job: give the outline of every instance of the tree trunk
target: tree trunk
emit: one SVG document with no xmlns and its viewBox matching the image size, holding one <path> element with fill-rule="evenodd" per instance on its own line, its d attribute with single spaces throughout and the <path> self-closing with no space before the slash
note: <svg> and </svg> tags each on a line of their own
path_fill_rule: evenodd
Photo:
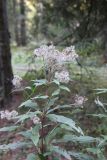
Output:
<svg viewBox="0 0 107 160">
<path fill-rule="evenodd" d="M 20 10 L 21 16 L 20 29 L 20 35 L 21 45 L 24 46 L 25 46 L 27 42 L 26 41 L 26 29 L 25 16 L 25 5 L 24 0 L 20 0 Z"/>
<path fill-rule="evenodd" d="M 15 36 L 15 40 L 18 47 L 20 45 L 20 41 L 19 30 L 18 24 L 19 18 L 18 17 L 17 10 L 16 6 L 18 5 L 17 2 L 17 0 L 13 0 L 13 8 L 14 22 L 14 26 Z"/>
<path fill-rule="evenodd" d="M 1 98 L 5 101 L 8 100 L 10 100 L 11 94 L 12 84 L 13 72 L 12 74 L 11 59 L 10 46 L 10 42 L 9 37 L 10 39 L 8 28 L 7 15 L 7 11 L 6 7 L 7 1 L 5 0 L 0 0 L 0 84 L 1 92 L 3 97 Z M 1 103 L 0 105 L 2 105 Z"/>
</svg>

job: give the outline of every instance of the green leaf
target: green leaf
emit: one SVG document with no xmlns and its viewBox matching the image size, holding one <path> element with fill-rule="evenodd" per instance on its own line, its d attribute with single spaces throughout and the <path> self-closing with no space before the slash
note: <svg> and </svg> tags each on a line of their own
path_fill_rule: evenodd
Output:
<svg viewBox="0 0 107 160">
<path fill-rule="evenodd" d="M 31 118 L 38 114 L 42 114 L 41 113 L 40 111 L 37 111 L 33 112 L 28 112 L 25 114 L 20 115 L 14 118 L 18 119 L 17 123 L 22 122 L 23 123 L 26 119 Z"/>
<path fill-rule="evenodd" d="M 73 131 L 73 129 L 69 126 L 65 124 L 61 124 L 60 126 L 61 128 L 69 131 Z"/>
<path fill-rule="evenodd" d="M 31 90 L 33 89 L 29 86 L 25 87 L 25 89 Z"/>
<path fill-rule="evenodd" d="M 42 154 L 37 155 L 39 156 L 40 160 L 46 160 L 46 157 Z"/>
<path fill-rule="evenodd" d="M 67 87 L 63 85 L 62 86 L 61 84 L 60 89 L 64 90 L 68 92 L 70 92 L 70 89 Z"/>
<path fill-rule="evenodd" d="M 103 147 L 107 145 L 107 135 L 102 135 L 103 139 L 101 137 L 100 142 L 98 145 L 98 148 L 105 148 Z"/>
<path fill-rule="evenodd" d="M 57 80 L 55 79 L 51 82 L 54 83 L 59 86 L 60 84 L 61 83 Z"/>
<path fill-rule="evenodd" d="M 32 129 L 32 133 L 31 137 L 30 137 L 36 147 L 37 145 L 38 144 L 40 135 L 39 134 L 40 125 L 39 124 L 37 125 Z"/>
<path fill-rule="evenodd" d="M 107 89 L 103 88 L 99 88 L 97 89 L 93 89 L 99 92 L 95 93 L 98 94 L 107 93 Z"/>
<path fill-rule="evenodd" d="M 69 142 L 70 141 L 75 143 L 76 142 L 82 143 L 83 144 L 88 143 L 99 142 L 99 139 L 98 138 L 94 138 L 89 136 L 78 136 L 80 137 L 73 135 L 66 135 L 64 136 L 62 141 L 65 142 Z"/>
<path fill-rule="evenodd" d="M 39 106 L 38 105 L 37 103 L 32 101 L 33 100 L 28 100 L 24 102 L 18 107 L 20 108 L 24 106 L 27 107 L 35 109 Z"/>
<path fill-rule="evenodd" d="M 66 150 L 59 148 L 61 147 L 55 146 L 50 146 L 50 150 L 53 152 L 55 152 L 64 157 L 68 160 L 71 160 L 71 158 L 69 154 Z"/>
<path fill-rule="evenodd" d="M 47 84 L 47 80 L 45 79 L 42 79 L 34 81 L 34 85 L 37 86 L 46 85 Z"/>
<path fill-rule="evenodd" d="M 99 153 L 100 153 L 100 149 L 96 148 L 87 148 L 86 150 L 89 152 L 94 154 L 95 155 Z"/>
<path fill-rule="evenodd" d="M 53 108 L 54 109 L 50 109 L 47 111 L 47 115 L 48 114 L 58 109 L 60 109 L 71 108 L 73 106 L 71 105 L 59 105 Z"/>
<path fill-rule="evenodd" d="M 103 103 L 97 98 L 95 101 L 95 103 L 99 106 L 104 107 Z"/>
<path fill-rule="evenodd" d="M 95 155 L 97 155 L 98 160 L 106 160 L 107 159 L 104 155 L 104 154 L 100 148 L 87 148 L 87 151 Z"/>
<path fill-rule="evenodd" d="M 55 103 L 59 98 L 60 97 L 57 97 L 49 99 L 49 101 L 47 103 L 47 107 L 45 108 L 49 108 L 48 109 L 55 104 Z"/>
<path fill-rule="evenodd" d="M 90 116 L 101 118 L 107 118 L 107 115 L 105 114 L 87 114 Z"/>
<path fill-rule="evenodd" d="M 32 153 L 28 154 L 28 155 L 26 160 L 39 160 L 37 156 L 38 155 L 36 155 Z"/>
<path fill-rule="evenodd" d="M 69 154 L 70 155 L 75 158 L 77 159 L 75 160 L 94 160 L 92 157 L 82 153 L 76 152 L 69 152 L 71 151 L 68 152 Z"/>
<path fill-rule="evenodd" d="M 51 131 L 50 131 L 46 137 L 46 142 L 48 146 L 49 144 L 55 137 L 59 132 L 60 134 L 61 129 L 58 127 L 55 128 Z"/>
<path fill-rule="evenodd" d="M 14 150 L 18 148 L 29 147 L 33 146 L 32 145 L 32 143 L 28 142 L 15 142 L 17 143 L 12 143 L 0 145 L 0 150 L 8 150 L 9 149 Z"/>
<path fill-rule="evenodd" d="M 95 104 L 96 102 L 97 106 L 102 107 L 105 112 L 107 112 L 107 111 L 104 105 L 99 99 L 98 96 L 95 100 Z"/>
<path fill-rule="evenodd" d="M 59 95 L 60 91 L 60 89 L 55 90 L 52 94 L 52 96 L 56 96 Z"/>
<path fill-rule="evenodd" d="M 16 134 L 19 134 L 27 138 L 30 138 L 32 134 L 31 130 L 26 130 L 28 131 L 23 131 Z"/>
<path fill-rule="evenodd" d="M 57 122 L 68 125 L 69 126 L 74 130 L 83 135 L 83 133 L 80 127 L 77 127 L 74 121 L 71 119 L 67 117 L 62 116 L 62 115 L 48 114 L 47 117 L 52 121 Z"/>
<path fill-rule="evenodd" d="M 40 99 L 46 99 L 50 97 L 46 95 L 45 96 L 41 95 L 40 95 L 37 96 L 32 98 L 32 100 L 35 99 L 33 100 Z"/>
<path fill-rule="evenodd" d="M 9 126 L 11 127 L 6 127 L 0 128 L 0 132 L 4 132 L 9 131 L 10 132 L 15 130 L 20 126 Z"/>
</svg>

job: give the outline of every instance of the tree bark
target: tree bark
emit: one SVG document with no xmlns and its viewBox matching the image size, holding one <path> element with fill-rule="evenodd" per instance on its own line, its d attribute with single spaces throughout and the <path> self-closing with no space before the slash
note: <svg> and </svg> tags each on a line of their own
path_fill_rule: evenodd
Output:
<svg viewBox="0 0 107 160">
<path fill-rule="evenodd" d="M 7 15 L 7 11 L 6 7 L 7 1 L 5 0 L 0 0 L 0 83 L 1 91 L 3 98 L 2 96 L 3 101 L 5 101 L 10 100 L 11 96 L 12 82 L 13 74 L 11 64 L 11 60 L 10 43 L 10 37 L 8 29 Z M 2 105 L 1 103 L 0 105 Z"/>
<path fill-rule="evenodd" d="M 13 0 L 13 10 L 14 22 L 14 26 L 15 36 L 15 40 L 18 47 L 20 44 L 20 40 L 19 29 L 20 29 L 18 25 L 19 18 L 18 17 L 16 5 L 18 5 L 17 2 L 17 0 Z"/>
<path fill-rule="evenodd" d="M 27 42 L 26 39 L 26 29 L 25 16 L 25 4 L 24 0 L 20 0 L 20 12 L 21 16 L 20 29 L 20 35 L 21 45 L 24 46 L 25 46 Z"/>
</svg>

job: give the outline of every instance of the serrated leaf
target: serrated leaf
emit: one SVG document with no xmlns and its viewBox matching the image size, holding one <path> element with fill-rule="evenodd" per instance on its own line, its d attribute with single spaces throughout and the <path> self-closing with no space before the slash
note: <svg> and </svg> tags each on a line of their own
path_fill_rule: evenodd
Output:
<svg viewBox="0 0 107 160">
<path fill-rule="evenodd" d="M 94 138 L 89 136 L 80 136 L 70 135 L 66 135 L 64 136 L 62 141 L 65 142 L 70 142 L 68 141 L 74 142 L 78 142 L 83 144 L 88 143 L 99 142 L 99 139 L 98 138 Z"/>
<path fill-rule="evenodd" d="M 107 145 L 107 135 L 102 135 L 103 139 L 101 137 L 100 142 L 98 145 L 98 148 L 102 148 Z"/>
<path fill-rule="evenodd" d="M 26 119 L 31 118 L 38 114 L 42 114 L 41 113 L 40 111 L 37 111 L 33 112 L 29 112 L 25 114 L 20 115 L 14 118 L 18 119 L 17 123 L 22 122 L 24 122 Z"/>
<path fill-rule="evenodd" d="M 67 87 L 63 85 L 62 86 L 61 84 L 60 89 L 64 90 L 68 92 L 70 92 L 70 89 Z"/>
<path fill-rule="evenodd" d="M 37 86 L 46 85 L 47 84 L 47 80 L 45 79 L 42 79 L 34 81 L 34 85 Z"/>
<path fill-rule="evenodd" d="M 50 131 L 46 137 L 46 142 L 48 146 L 49 144 L 53 139 L 54 137 L 55 139 L 55 136 L 62 130 L 58 127 L 56 128 L 55 128 L 51 131 Z"/>
<path fill-rule="evenodd" d="M 31 137 L 30 137 L 35 146 L 37 146 L 37 143 L 38 145 L 40 135 L 39 134 L 40 125 L 36 125 L 32 130 L 32 134 Z"/>
<path fill-rule="evenodd" d="M 60 126 L 61 128 L 69 131 L 73 131 L 73 129 L 69 126 L 65 124 L 61 124 Z"/>
<path fill-rule="evenodd" d="M 58 109 L 60 109 L 71 108 L 72 105 L 59 105 L 53 108 L 48 110 L 47 113 L 48 114 Z"/>
<path fill-rule="evenodd" d="M 60 84 L 61 83 L 57 80 L 55 79 L 51 82 L 54 83 L 59 86 Z"/>
<path fill-rule="evenodd" d="M 32 101 L 33 100 L 28 100 L 24 102 L 18 107 L 20 108 L 24 106 L 30 108 L 36 109 L 38 106 L 38 104 L 37 103 Z"/>
<path fill-rule="evenodd" d="M 83 135 L 83 133 L 80 127 L 77 127 L 74 121 L 71 119 L 67 117 L 60 115 L 52 114 L 48 114 L 47 117 L 52 121 L 57 122 L 68 125 L 69 126 L 74 130 Z"/>
<path fill-rule="evenodd" d="M 92 157 L 82 153 L 76 152 L 69 152 L 71 151 L 67 152 L 73 157 L 77 159 L 75 160 L 94 160 Z"/>
<path fill-rule="evenodd" d="M 47 104 L 48 108 L 54 105 L 55 103 L 59 98 L 60 97 L 54 97 L 56 98 L 51 98 L 48 102 Z"/>
<path fill-rule="evenodd" d="M 60 91 L 60 89 L 55 90 L 52 94 L 52 96 L 56 96 L 59 95 Z"/>
<path fill-rule="evenodd" d="M 106 113 L 107 111 L 104 105 L 99 99 L 98 96 L 95 100 L 95 102 L 97 105 L 98 106 L 103 108 Z"/>
<path fill-rule="evenodd" d="M 0 145 L 0 150 L 8 150 L 9 149 L 14 150 L 18 148 L 28 147 L 32 146 L 32 143 L 30 142 L 15 142 L 17 143 L 12 143 Z"/>
<path fill-rule="evenodd" d="M 26 130 L 28 131 L 23 131 L 16 134 L 19 134 L 27 138 L 30 138 L 32 134 L 31 131 L 32 130 Z"/>
<path fill-rule="evenodd" d="M 95 103 L 99 106 L 104 107 L 103 103 L 97 98 L 95 101 Z"/>
<path fill-rule="evenodd" d="M 93 89 L 99 92 L 95 93 L 98 94 L 107 93 L 107 89 L 103 88 L 99 88 L 97 89 Z"/>
<path fill-rule="evenodd" d="M 34 97 L 33 96 L 32 100 L 35 99 L 33 100 L 40 99 L 46 99 L 50 97 L 46 95 L 42 96 L 44 95 L 39 95 Z"/>
<path fill-rule="evenodd" d="M 31 90 L 33 89 L 29 86 L 25 87 L 25 89 Z"/>
<path fill-rule="evenodd" d="M 20 126 L 9 126 L 11 127 L 6 127 L 0 128 L 0 132 L 4 132 L 9 131 L 10 132 L 15 130 Z"/>
<path fill-rule="evenodd" d="M 64 157 L 68 160 L 71 160 L 71 158 L 69 154 L 66 150 L 59 148 L 61 147 L 55 146 L 50 146 L 50 150 L 53 152 L 55 152 Z"/>
</svg>

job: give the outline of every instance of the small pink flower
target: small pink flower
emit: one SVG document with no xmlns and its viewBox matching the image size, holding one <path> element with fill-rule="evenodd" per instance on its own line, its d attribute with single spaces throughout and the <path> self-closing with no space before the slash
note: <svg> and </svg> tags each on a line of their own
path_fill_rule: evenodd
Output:
<svg viewBox="0 0 107 160">
<path fill-rule="evenodd" d="M 18 112 L 14 110 L 10 112 L 9 110 L 4 110 L 6 111 L 1 111 L 0 114 L 0 118 L 3 119 L 11 120 L 12 119 L 18 115 Z"/>
<path fill-rule="evenodd" d="M 70 81 L 69 72 L 67 71 L 62 71 L 60 72 L 56 72 L 55 74 L 55 78 L 60 82 L 64 83 L 68 83 Z"/>
<path fill-rule="evenodd" d="M 21 87 L 21 84 L 22 78 L 17 75 L 14 75 L 14 77 L 12 81 L 13 84 L 16 89 L 17 87 L 17 89 Z"/>
<path fill-rule="evenodd" d="M 80 96 L 76 94 L 75 99 L 75 105 L 80 106 L 82 106 L 88 99 L 86 97 Z"/>
<path fill-rule="evenodd" d="M 40 124 L 41 122 L 40 123 L 40 118 L 36 116 L 32 117 L 31 120 L 32 120 L 34 124 Z"/>
</svg>

